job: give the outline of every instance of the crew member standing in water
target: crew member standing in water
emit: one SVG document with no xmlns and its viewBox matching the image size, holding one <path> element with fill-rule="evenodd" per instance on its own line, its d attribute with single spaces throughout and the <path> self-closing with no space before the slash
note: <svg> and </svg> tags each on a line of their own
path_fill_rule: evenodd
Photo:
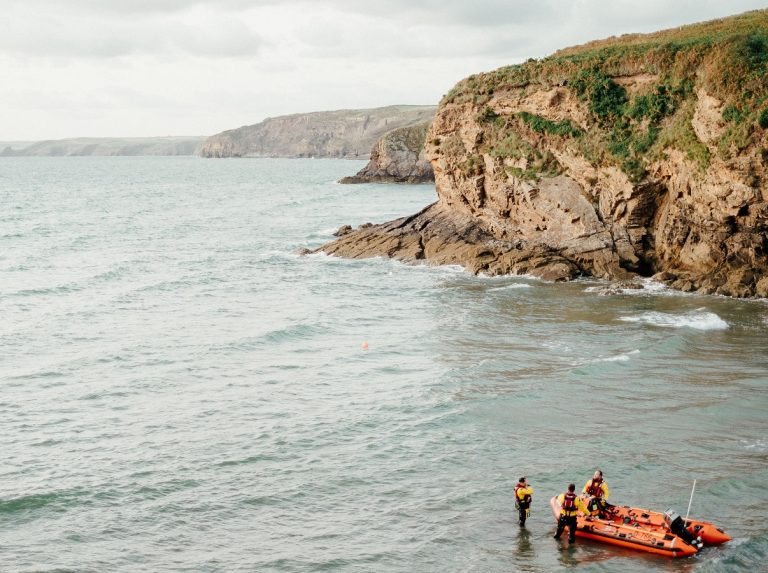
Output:
<svg viewBox="0 0 768 573">
<path fill-rule="evenodd" d="M 519 513 L 519 522 L 520 526 L 525 526 L 525 522 L 530 513 L 530 506 L 532 499 L 533 489 L 528 485 L 525 477 L 521 477 L 515 487 L 515 505 Z"/>
<path fill-rule="evenodd" d="M 558 496 L 557 500 L 561 508 L 556 534 L 554 536 L 555 539 L 559 539 L 567 525 L 569 531 L 569 543 L 575 543 L 575 534 L 577 526 L 577 511 L 580 510 L 586 514 L 590 513 L 580 498 L 575 493 L 575 484 L 571 483 L 568 487 L 568 491 Z"/>
<path fill-rule="evenodd" d="M 609 489 L 603 478 L 602 470 L 597 469 L 594 474 L 593 478 L 586 483 L 583 489 L 583 494 L 589 497 L 588 506 L 591 513 L 596 512 L 603 518 L 608 507 L 607 501 L 609 494 Z"/>
</svg>

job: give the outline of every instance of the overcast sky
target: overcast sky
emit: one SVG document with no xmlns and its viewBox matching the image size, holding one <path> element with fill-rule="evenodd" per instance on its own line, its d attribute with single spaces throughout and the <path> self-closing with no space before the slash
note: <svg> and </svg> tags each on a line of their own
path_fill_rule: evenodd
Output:
<svg viewBox="0 0 768 573">
<path fill-rule="evenodd" d="M 435 104 L 458 80 L 470 74 L 548 55 L 557 49 L 595 39 L 632 32 L 647 32 L 768 7 L 768 0 L 386 0 L 135 0 L 4 0 L 0 22 L 0 137 L 1 141 L 116 136 L 207 135 L 289 113 L 401 104 Z"/>
</svg>

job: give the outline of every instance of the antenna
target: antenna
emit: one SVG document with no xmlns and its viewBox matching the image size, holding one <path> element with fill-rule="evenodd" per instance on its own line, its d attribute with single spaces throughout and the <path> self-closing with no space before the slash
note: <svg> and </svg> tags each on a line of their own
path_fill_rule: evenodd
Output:
<svg viewBox="0 0 768 573">
<path fill-rule="evenodd" d="M 696 484 L 696 479 L 694 479 L 693 486 L 689 502 L 688 508 L 684 522 L 684 527 L 687 527 L 687 523 L 690 511 L 691 506 Z"/>
</svg>

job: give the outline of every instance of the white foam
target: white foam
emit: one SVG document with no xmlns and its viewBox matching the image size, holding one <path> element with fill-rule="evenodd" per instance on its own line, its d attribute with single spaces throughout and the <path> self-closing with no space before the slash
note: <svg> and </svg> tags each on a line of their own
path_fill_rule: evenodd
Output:
<svg viewBox="0 0 768 573">
<path fill-rule="evenodd" d="M 476 276 L 477 279 L 492 282 L 507 281 L 511 279 L 521 279 L 540 283 L 545 281 L 533 275 L 524 273 L 522 274 L 500 274 L 490 275 L 480 271 Z"/>
<path fill-rule="evenodd" d="M 501 291 L 521 289 L 525 289 L 532 288 L 532 285 L 523 283 L 515 283 L 513 284 L 496 287 L 489 289 L 489 292 Z"/>
<path fill-rule="evenodd" d="M 754 442 L 749 442 L 746 440 L 739 440 L 745 449 L 750 450 L 761 452 L 764 452 L 768 451 L 768 441 L 763 439 L 759 439 Z"/>
<path fill-rule="evenodd" d="M 680 291 L 671 290 L 664 284 L 649 278 L 645 278 L 640 281 L 641 288 L 625 288 L 620 285 L 609 282 L 601 282 L 600 284 L 587 287 L 584 292 L 603 294 L 619 294 L 633 296 L 660 295 L 662 294 L 675 296 L 688 294 Z"/>
<path fill-rule="evenodd" d="M 643 313 L 637 316 L 630 316 L 620 317 L 620 320 L 628 322 L 636 322 L 660 327 L 673 328 L 689 328 L 697 330 L 724 330 L 729 328 L 729 324 L 714 313 L 701 309 L 696 310 L 680 315 L 653 311 Z"/>
<path fill-rule="evenodd" d="M 666 284 L 655 280 L 651 278 L 646 278 L 641 280 L 643 285 L 643 289 L 641 292 L 661 293 L 670 291 Z M 678 294 L 678 291 L 674 291 L 674 293 Z"/>
<path fill-rule="evenodd" d="M 596 362 L 627 362 L 631 359 L 631 355 L 640 354 L 639 348 L 624 354 L 619 354 L 619 355 L 602 358 L 597 359 Z"/>
</svg>

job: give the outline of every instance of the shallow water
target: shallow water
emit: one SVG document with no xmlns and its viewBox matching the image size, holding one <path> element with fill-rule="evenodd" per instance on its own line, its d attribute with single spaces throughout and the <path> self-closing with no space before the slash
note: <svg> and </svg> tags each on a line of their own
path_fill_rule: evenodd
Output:
<svg viewBox="0 0 768 573">
<path fill-rule="evenodd" d="M 333 181 L 358 169 L 363 163 L 327 160 L 205 160 L 190 158 L 3 158 L 0 164 L 0 372 L 0 560 L 8 571 L 560 571 L 756 571 L 768 557 L 768 527 L 765 522 L 768 475 L 768 304 L 675 293 L 649 281 L 642 291 L 602 297 L 597 280 L 553 285 L 522 277 L 478 278 L 453 267 L 412 266 L 381 259 L 358 261 L 294 254 L 301 246 L 319 246 L 343 223 L 381 222 L 415 212 L 436 198 L 432 186 L 341 186 Z M 547 500 L 573 480 L 581 487 L 597 466 L 604 470 L 614 503 L 686 511 L 694 478 L 698 481 L 690 514 L 723 526 L 735 540 L 686 560 L 671 561 L 584 541 L 572 547 L 555 542 Z M 512 490 L 519 475 L 527 475 L 536 492 L 528 529 L 520 531 L 512 507 Z"/>
</svg>

